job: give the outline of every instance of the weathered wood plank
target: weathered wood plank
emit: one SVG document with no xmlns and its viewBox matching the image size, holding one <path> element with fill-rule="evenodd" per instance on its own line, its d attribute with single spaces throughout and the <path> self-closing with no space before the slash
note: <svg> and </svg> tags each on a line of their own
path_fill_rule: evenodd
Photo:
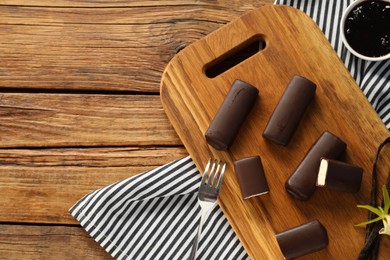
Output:
<svg viewBox="0 0 390 260">
<path fill-rule="evenodd" d="M 46 223 L 57 224 L 74 224 L 78 223 L 68 214 L 68 209 L 82 197 L 92 191 L 162 165 L 171 161 L 182 158 L 188 155 L 184 148 L 152 148 L 148 149 L 126 148 L 93 148 L 89 149 L 60 149 L 26 150 L 0 150 L 0 192 L 1 196 L 0 205 L 0 222 Z"/>
<path fill-rule="evenodd" d="M 152 92 L 158 92 L 161 75 L 166 65 L 178 51 L 247 11 L 259 6 L 261 2 L 251 2 L 243 4 L 239 1 L 228 1 L 228 3 L 196 4 L 192 1 L 170 2 L 172 6 L 168 8 L 157 0 L 143 5 L 139 1 L 129 8 L 77 8 L 0 6 L 0 80 L 0 88 L 33 88 L 99 90 L 124 90 Z M 70 0 L 68 4 L 76 3 Z"/>
<path fill-rule="evenodd" d="M 18 225 L 8 225 L 2 224 L 0 227 L 0 255 L 1 259 L 11 259 L 15 260 L 34 259 L 107 259 L 113 259 L 80 227 L 52 226 L 40 226 Z"/>
<path fill-rule="evenodd" d="M 0 93 L 0 147 L 31 147 L 54 146 L 126 146 L 149 145 L 180 145 L 181 143 L 164 113 L 159 96 L 137 95 L 97 95 L 75 94 L 41 94 L 19 93 Z"/>
<path fill-rule="evenodd" d="M 97 8 L 108 7 L 148 7 L 155 6 L 164 7 L 187 6 L 214 7 L 224 8 L 238 11 L 265 3 L 273 3 L 273 0 L 261 0 L 259 1 L 255 0 L 237 1 L 233 0 L 215 1 L 209 1 L 205 0 L 201 1 L 197 0 L 161 0 L 163 1 L 149 0 L 145 1 L 139 0 L 60 0 L 56 1 L 46 0 L 2 0 L 0 5 L 19 6 L 53 7 L 93 7 Z"/>
<path fill-rule="evenodd" d="M 173 147 L 169 148 L 153 147 L 146 148 L 132 147 L 112 147 L 110 148 L 75 148 L 35 149 L 0 149 L 0 167 L 40 167 L 89 167 L 93 168 L 98 167 L 155 167 L 188 155 L 187 151 L 182 147 Z"/>
<path fill-rule="evenodd" d="M 83 25 L 75 24 L 73 25 L 36 26 L 24 25 L 0 25 L 0 51 L 1 55 L 0 74 L 0 87 L 7 88 L 35 88 L 58 89 L 109 90 L 139 91 L 158 92 L 161 74 L 166 64 L 176 53 L 180 49 L 189 43 L 191 39 L 182 39 L 185 32 L 170 33 L 170 24 L 152 27 L 151 32 L 147 32 L 150 25 L 143 25 L 137 29 L 130 25 Z M 201 30 L 196 30 L 197 37 L 191 36 L 196 39 L 201 37 Z"/>
</svg>

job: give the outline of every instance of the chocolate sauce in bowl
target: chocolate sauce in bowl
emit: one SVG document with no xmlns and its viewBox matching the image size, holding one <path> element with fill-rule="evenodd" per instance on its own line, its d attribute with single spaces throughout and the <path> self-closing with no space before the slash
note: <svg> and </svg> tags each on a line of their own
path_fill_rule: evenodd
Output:
<svg viewBox="0 0 390 260">
<path fill-rule="evenodd" d="M 369 0 L 361 3 L 356 6 L 352 10 L 347 17 L 345 21 L 344 33 L 347 41 L 352 48 L 357 52 L 363 55 L 371 57 L 379 57 L 390 53 L 390 2 L 382 1 L 369 1 Z"/>
</svg>

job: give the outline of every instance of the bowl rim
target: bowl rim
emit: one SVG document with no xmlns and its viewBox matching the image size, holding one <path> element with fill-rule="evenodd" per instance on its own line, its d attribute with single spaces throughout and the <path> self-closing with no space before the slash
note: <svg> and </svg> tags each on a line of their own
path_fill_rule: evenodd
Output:
<svg viewBox="0 0 390 260">
<path fill-rule="evenodd" d="M 359 53 L 352 48 L 346 39 L 346 37 L 344 31 L 345 20 L 353 8 L 357 5 L 363 2 L 370 1 L 376 1 L 389 2 L 390 4 L 390 0 L 357 0 L 348 5 L 347 7 L 344 11 L 342 15 L 340 24 L 340 28 L 339 28 L 343 44 L 351 53 L 359 58 L 369 61 L 379 61 L 386 60 L 390 58 L 390 52 L 387 54 L 382 56 L 376 57 L 365 56 L 365 55 Z"/>
</svg>

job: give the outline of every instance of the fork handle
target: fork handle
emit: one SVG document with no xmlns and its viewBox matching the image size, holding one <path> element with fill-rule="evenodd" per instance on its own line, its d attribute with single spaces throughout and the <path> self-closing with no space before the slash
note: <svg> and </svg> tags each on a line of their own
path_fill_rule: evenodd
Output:
<svg viewBox="0 0 390 260">
<path fill-rule="evenodd" d="M 198 231 L 193 241 L 193 244 L 191 252 L 189 259 L 190 260 L 195 260 L 198 246 L 198 240 L 202 231 L 202 226 L 207 213 L 208 212 L 206 212 L 202 210 L 201 216 L 198 228 Z"/>
</svg>

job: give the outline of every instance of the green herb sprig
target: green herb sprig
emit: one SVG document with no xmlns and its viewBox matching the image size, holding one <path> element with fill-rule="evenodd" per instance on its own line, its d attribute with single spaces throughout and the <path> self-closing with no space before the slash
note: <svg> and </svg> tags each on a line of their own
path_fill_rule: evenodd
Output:
<svg viewBox="0 0 390 260">
<path fill-rule="evenodd" d="M 375 218 L 371 220 L 360 223 L 354 226 L 363 227 L 367 225 L 378 221 L 381 220 L 383 221 L 383 228 L 379 230 L 379 234 L 383 234 L 390 235 L 390 214 L 389 216 L 390 202 L 389 193 L 385 185 L 384 184 L 382 188 L 383 196 L 383 200 L 384 204 L 383 209 L 381 206 L 375 207 L 368 205 L 357 205 L 358 208 L 363 208 L 368 210 L 372 212 L 378 216 L 378 217 Z"/>
</svg>

